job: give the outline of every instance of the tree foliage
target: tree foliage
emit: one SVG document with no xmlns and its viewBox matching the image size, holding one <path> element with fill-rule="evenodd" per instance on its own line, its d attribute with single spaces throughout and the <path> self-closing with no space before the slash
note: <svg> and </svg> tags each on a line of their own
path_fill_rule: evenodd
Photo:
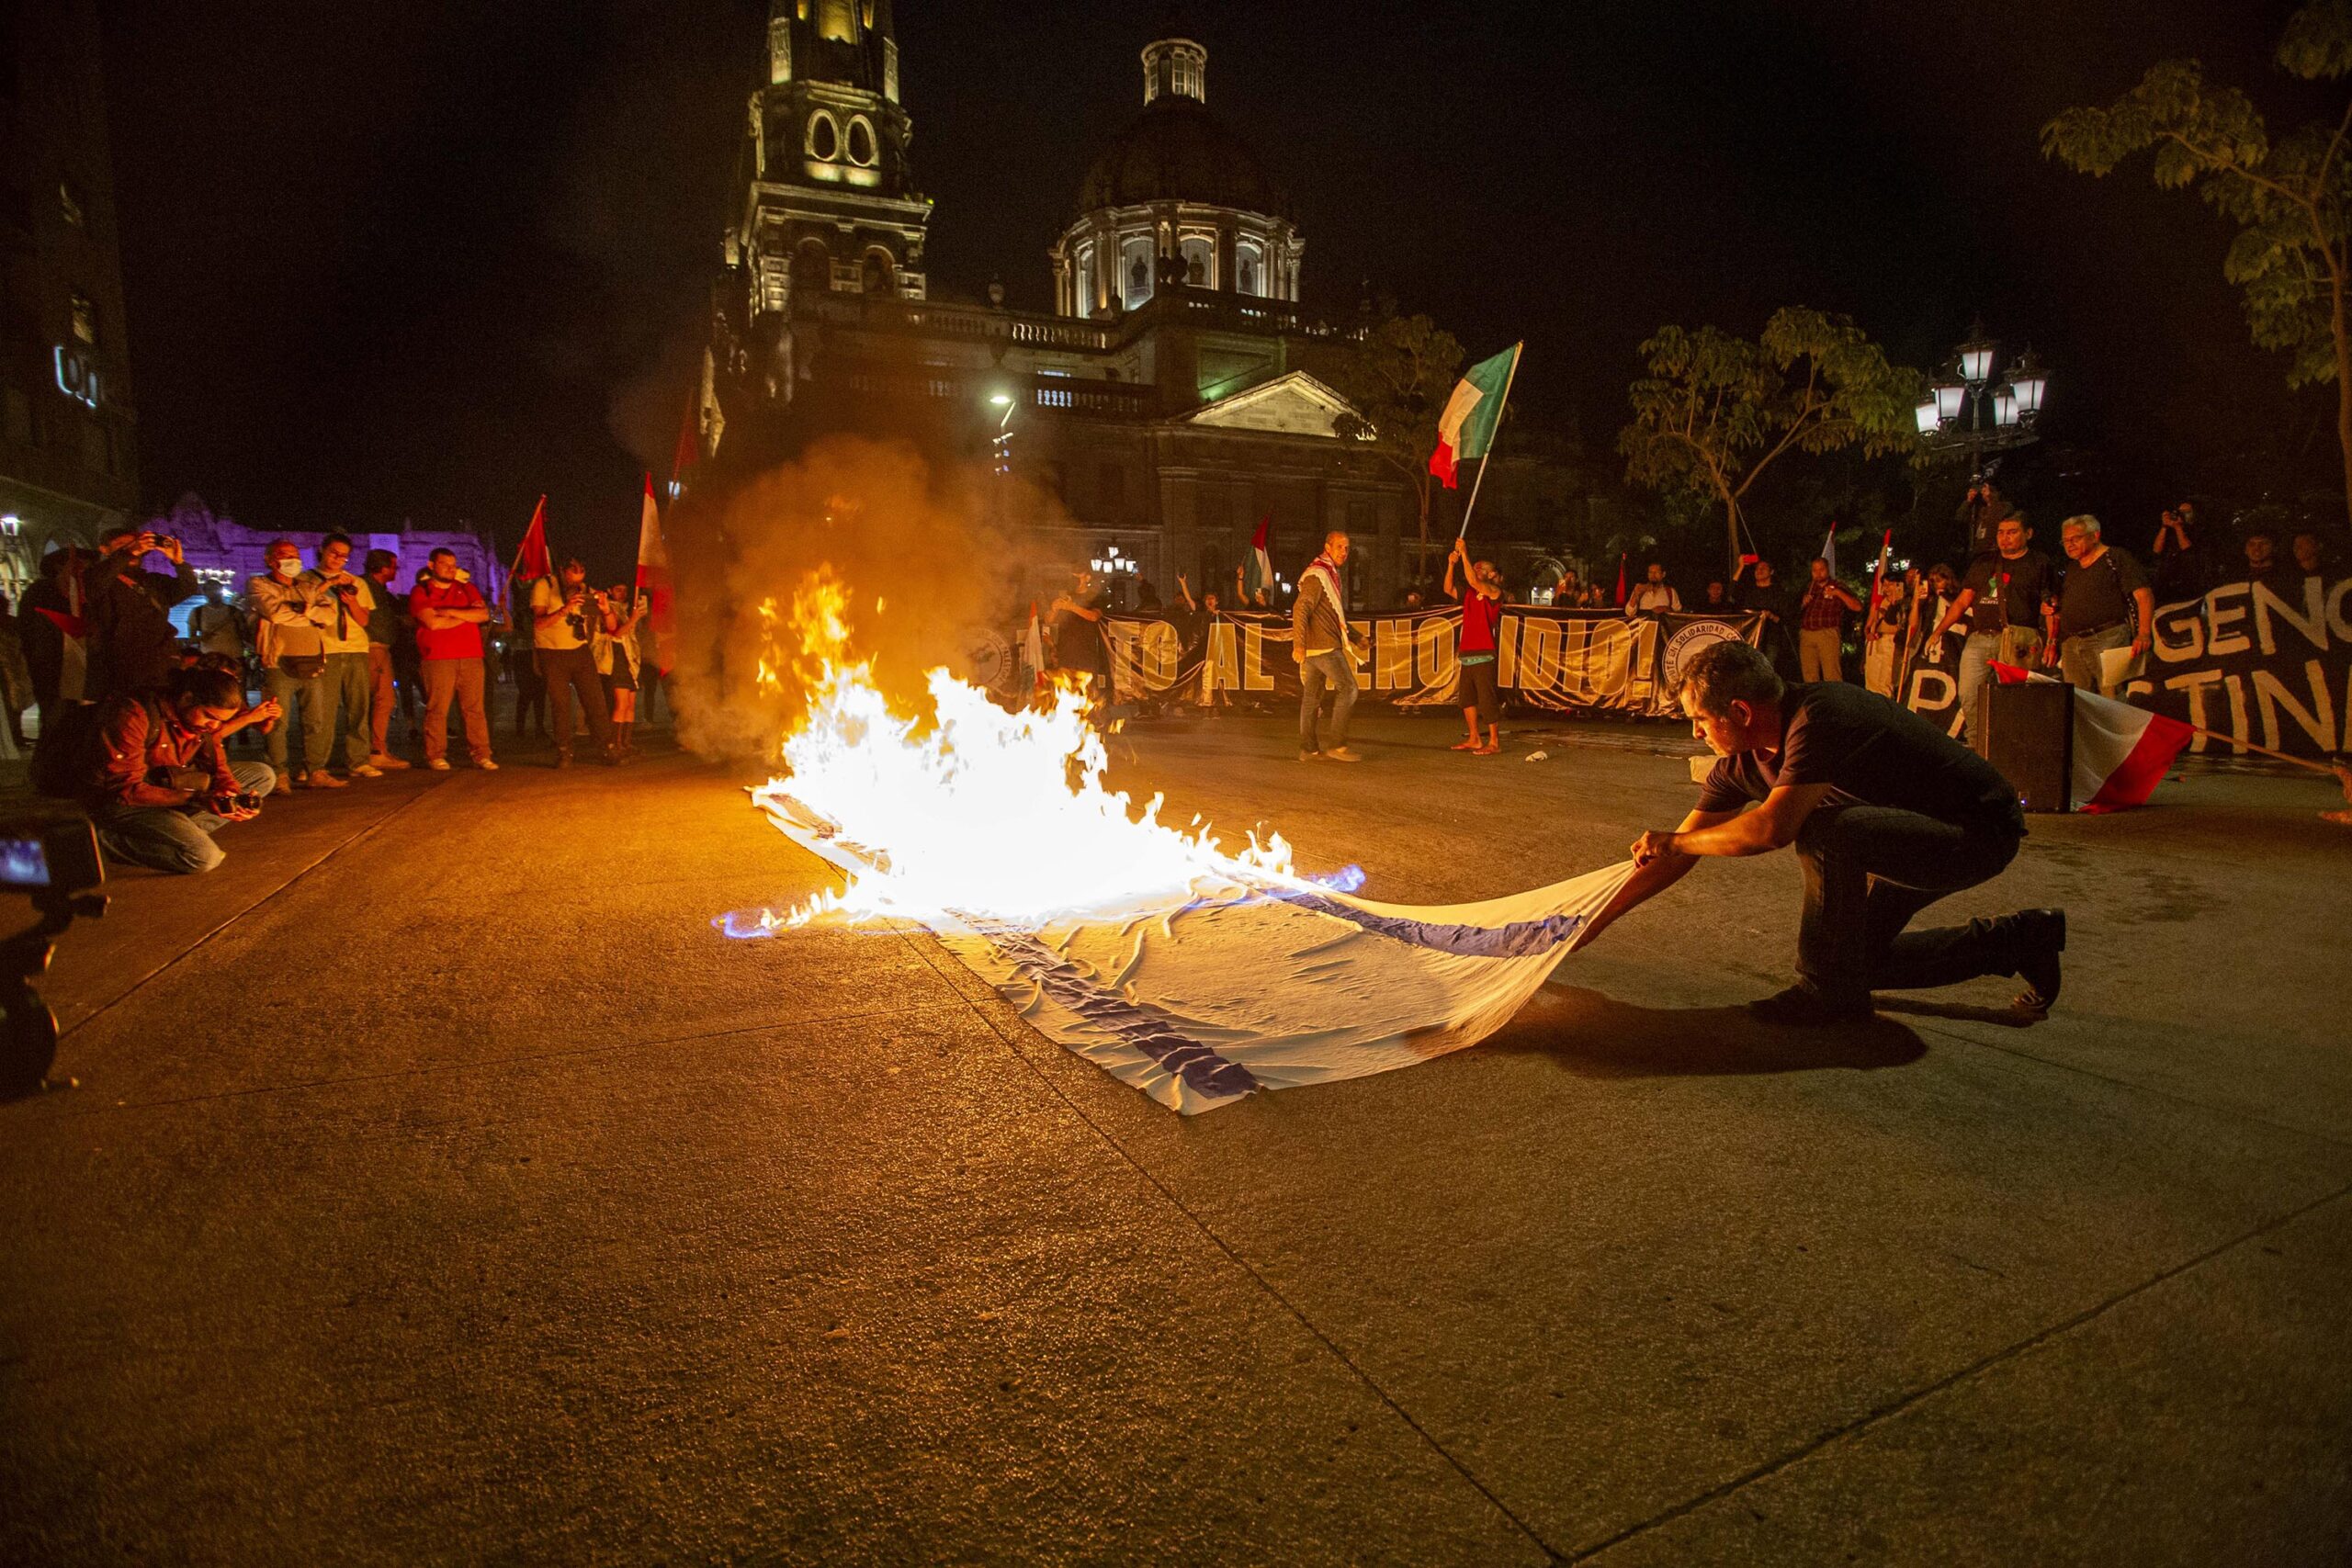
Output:
<svg viewBox="0 0 2352 1568">
<path fill-rule="evenodd" d="M 2153 152 L 2153 176 L 2162 189 L 2189 188 L 2239 229 L 2223 263 L 2224 277 L 2241 288 L 2251 335 L 2256 345 L 2286 353 L 2290 386 L 2334 380 L 2338 389 L 2338 436 L 2352 500 L 2352 231 L 2347 230 L 2347 207 L 2352 207 L 2352 100 L 2333 121 L 2313 121 L 2275 140 L 2262 113 L 2243 90 L 2209 84 L 2196 61 L 2174 60 L 2152 66 L 2135 87 L 2107 107 L 2072 107 L 2046 123 L 2040 136 L 2044 154 L 2078 172 L 2103 176 L 2142 152 Z M 2308 81 L 2334 81 L 2352 69 L 2352 0 L 2317 0 L 2292 14 L 2274 58 L 2287 73 Z"/>
<path fill-rule="evenodd" d="M 1642 345 L 1647 374 L 1629 389 L 1634 418 L 1617 440 L 1631 481 L 1665 493 L 1682 493 L 1724 505 L 1733 557 L 1738 556 L 1742 504 L 1758 479 L 1786 454 L 1858 450 L 1864 457 L 1911 450 L 1917 439 L 1912 410 L 1926 384 L 1918 371 L 1894 365 L 1849 318 L 1803 308 L 1783 308 L 1771 317 L 1759 337 L 1751 341 L 1706 325 L 1694 330 L 1667 325 Z"/>
<path fill-rule="evenodd" d="M 1362 440 L 1370 452 L 1398 471 L 1413 488 L 1419 509 L 1419 535 L 1424 556 L 1429 547 L 1429 523 L 1437 480 L 1428 470 L 1428 459 L 1436 444 L 1438 422 L 1464 356 L 1461 343 L 1424 315 L 1401 316 L 1387 307 L 1357 340 L 1325 350 L 1314 362 L 1314 373 L 1349 401 L 1357 413 L 1339 420 L 1337 433 L 1344 439 Z"/>
</svg>

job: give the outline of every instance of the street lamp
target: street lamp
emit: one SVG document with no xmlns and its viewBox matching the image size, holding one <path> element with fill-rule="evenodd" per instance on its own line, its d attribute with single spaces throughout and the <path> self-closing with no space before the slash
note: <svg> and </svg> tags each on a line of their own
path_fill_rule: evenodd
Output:
<svg viewBox="0 0 2352 1568">
<path fill-rule="evenodd" d="M 1914 410 L 1922 446 L 1933 454 L 1966 454 L 1973 479 L 1982 479 L 1984 456 L 2025 446 L 2038 439 L 2035 425 L 2043 405 L 2049 375 L 2030 349 L 2014 362 L 1996 383 L 1997 344 L 1986 335 L 1981 321 L 1973 325 L 1969 339 L 1958 345 L 1948 368 Z"/>
</svg>

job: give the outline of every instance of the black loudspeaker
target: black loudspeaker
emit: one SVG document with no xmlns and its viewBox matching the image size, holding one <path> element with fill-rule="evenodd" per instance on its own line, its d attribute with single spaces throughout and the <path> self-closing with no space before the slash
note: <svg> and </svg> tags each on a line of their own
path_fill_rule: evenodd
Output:
<svg viewBox="0 0 2352 1568">
<path fill-rule="evenodd" d="M 1987 680 L 1967 727 L 1972 747 L 1995 766 L 2018 790 L 2026 811 L 2064 812 L 2073 809 L 2071 797 L 2074 688 L 2063 682 L 2039 681 L 2011 683 Z"/>
</svg>

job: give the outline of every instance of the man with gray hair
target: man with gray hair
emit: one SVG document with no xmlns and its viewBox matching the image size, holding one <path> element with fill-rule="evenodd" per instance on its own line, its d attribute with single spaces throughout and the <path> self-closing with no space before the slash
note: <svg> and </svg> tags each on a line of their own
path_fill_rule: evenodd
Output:
<svg viewBox="0 0 2352 1568">
<path fill-rule="evenodd" d="M 2105 654 L 2129 647 L 2135 659 L 2144 658 L 2151 644 L 2155 595 L 2140 566 L 2127 552 L 2103 543 L 2099 520 L 2087 513 L 2068 517 L 2062 526 L 2062 544 L 2071 564 L 2061 582 L 2044 660 L 2059 665 L 2068 684 L 2117 696 L 2126 681 L 2120 673 L 2112 682 L 2107 678 Z"/>
<path fill-rule="evenodd" d="M 1870 1016 L 1872 990 L 1937 987 L 1984 976 L 2020 976 L 2028 984 L 2016 1004 L 2030 1014 L 2045 1014 L 2059 992 L 2066 926 L 2063 909 L 2032 909 L 1948 928 L 1906 932 L 1911 918 L 1939 897 L 1990 881 L 2012 862 L 2027 832 L 2016 789 L 1987 761 L 1892 700 L 1843 682 L 1787 684 L 1754 646 L 1727 640 L 1703 649 L 1687 665 L 1679 695 L 1698 734 L 1720 758 L 1678 829 L 1645 833 L 1632 846 L 1637 870 L 1591 926 L 1591 934 L 1680 879 L 1703 856 L 1747 856 L 1794 846 L 1804 876 L 1795 985 L 1748 1005 L 1764 1021 L 1798 1025 L 1833 1024 Z"/>
</svg>

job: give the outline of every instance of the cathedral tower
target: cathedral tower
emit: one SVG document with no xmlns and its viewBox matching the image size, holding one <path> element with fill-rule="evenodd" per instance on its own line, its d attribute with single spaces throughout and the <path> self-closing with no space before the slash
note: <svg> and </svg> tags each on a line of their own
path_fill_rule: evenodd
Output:
<svg viewBox="0 0 2352 1568">
<path fill-rule="evenodd" d="M 909 153 L 912 122 L 899 102 L 898 56 L 889 0 L 771 0 L 761 85 L 750 96 L 743 208 L 728 238 L 728 263 L 741 279 L 748 350 L 755 356 L 781 355 L 782 379 L 770 373 L 771 390 L 788 398 L 790 345 L 785 323 L 795 312 L 796 296 L 839 294 L 919 300 L 926 296 L 922 247 L 932 204 L 912 188 Z"/>
</svg>

